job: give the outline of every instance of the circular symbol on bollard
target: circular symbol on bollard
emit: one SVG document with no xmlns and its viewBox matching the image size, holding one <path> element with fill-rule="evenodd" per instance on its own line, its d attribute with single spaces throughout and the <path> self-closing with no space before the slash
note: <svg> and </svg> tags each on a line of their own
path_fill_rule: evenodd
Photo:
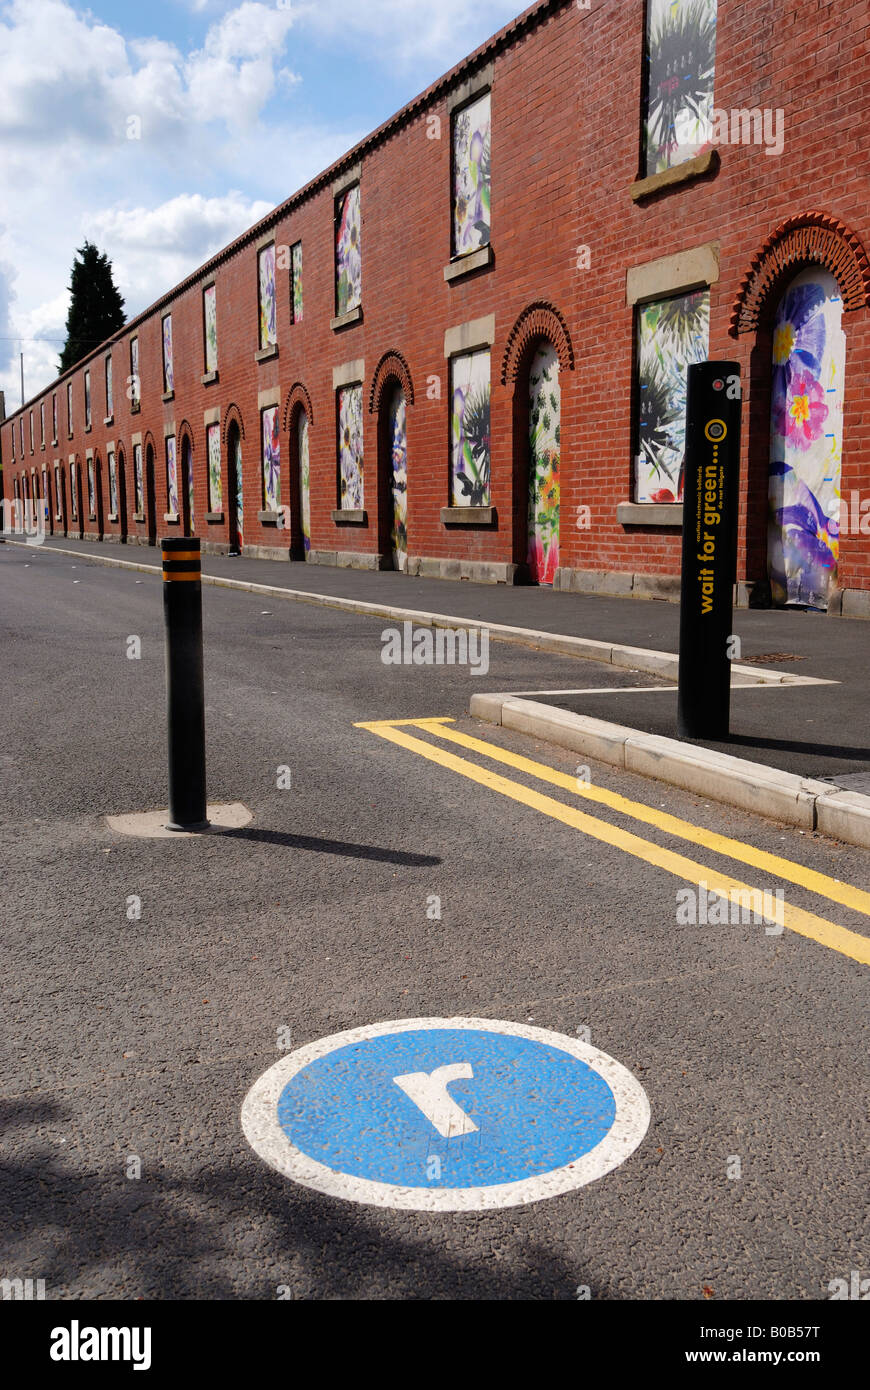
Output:
<svg viewBox="0 0 870 1390">
<path fill-rule="evenodd" d="M 713 381 L 712 385 L 714 390 L 719 391 L 723 390 L 725 385 L 724 381 L 720 378 L 718 378 Z"/>
<path fill-rule="evenodd" d="M 286 1055 L 254 1083 L 242 1107 L 242 1128 L 253 1149 L 274 1169 L 308 1188 L 346 1200 L 406 1210 L 475 1211 L 525 1204 L 570 1191 L 608 1174 L 632 1154 L 645 1135 L 651 1117 L 647 1095 L 635 1077 L 615 1059 L 577 1039 L 518 1023 L 460 1017 L 416 1019 L 379 1023 L 330 1036 Z"/>
<path fill-rule="evenodd" d="M 709 422 L 705 429 L 705 434 L 708 440 L 714 443 L 719 443 L 727 436 L 727 427 L 724 421 L 716 419 Z"/>
</svg>

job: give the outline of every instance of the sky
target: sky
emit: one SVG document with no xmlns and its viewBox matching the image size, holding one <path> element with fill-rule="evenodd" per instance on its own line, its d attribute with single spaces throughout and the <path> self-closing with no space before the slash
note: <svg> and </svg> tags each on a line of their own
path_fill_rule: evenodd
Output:
<svg viewBox="0 0 870 1390">
<path fill-rule="evenodd" d="M 88 6 L 61 0 L 0 0 L 0 390 L 5 390 L 7 413 L 20 406 L 19 353 L 24 352 L 26 400 L 54 379 L 65 335 L 70 272 L 76 249 L 87 237 L 108 254 L 130 319 L 321 171 L 526 7 L 529 0 L 354 0 L 97 0 Z"/>
</svg>

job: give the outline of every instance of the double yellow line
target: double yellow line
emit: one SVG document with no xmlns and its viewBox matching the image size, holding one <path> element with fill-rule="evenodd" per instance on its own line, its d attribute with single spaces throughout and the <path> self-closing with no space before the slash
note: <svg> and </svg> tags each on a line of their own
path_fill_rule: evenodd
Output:
<svg viewBox="0 0 870 1390">
<path fill-rule="evenodd" d="M 414 720 L 361 722 L 356 726 L 569 826 L 694 885 L 704 882 L 710 892 L 728 899 L 737 894 L 758 894 L 751 886 L 514 781 L 406 731 L 412 728 L 572 793 L 669 834 L 799 886 L 870 917 L 870 894 L 819 872 L 634 801 L 601 787 L 591 786 L 551 767 L 451 729 L 452 719 L 431 718 Z M 785 902 L 783 926 L 863 964 L 870 964 L 870 939 Z"/>
</svg>

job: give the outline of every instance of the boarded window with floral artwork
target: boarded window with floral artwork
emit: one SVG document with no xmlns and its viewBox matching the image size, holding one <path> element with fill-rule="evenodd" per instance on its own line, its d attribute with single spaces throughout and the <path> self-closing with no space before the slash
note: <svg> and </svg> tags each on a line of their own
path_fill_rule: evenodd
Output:
<svg viewBox="0 0 870 1390">
<path fill-rule="evenodd" d="M 353 385 L 340 389 L 338 399 L 339 459 L 339 478 L 340 508 L 348 510 L 363 510 L 364 504 L 363 394 L 362 385 Z"/>
<path fill-rule="evenodd" d="M 163 366 L 164 388 L 164 393 L 174 392 L 174 374 L 173 351 L 172 320 L 171 314 L 162 320 Z"/>
<path fill-rule="evenodd" d="M 304 552 L 307 557 L 311 549 L 310 477 L 309 421 L 305 412 L 301 409 L 298 414 L 297 433 L 301 518 Z"/>
<path fill-rule="evenodd" d="M 453 358 L 451 362 L 451 436 L 452 458 L 452 506 L 490 506 L 490 478 L 491 456 L 490 419 L 491 374 L 490 352 L 486 350 Z"/>
<path fill-rule="evenodd" d="M 339 317 L 359 307 L 362 301 L 361 284 L 361 206 L 359 185 L 355 185 L 343 195 L 338 204 L 336 230 L 336 312 Z"/>
<path fill-rule="evenodd" d="M 45 408 L 44 403 L 40 403 L 40 443 L 43 448 L 45 444 Z"/>
<path fill-rule="evenodd" d="M 57 396 L 55 392 L 52 397 L 52 443 L 56 444 L 58 437 L 58 415 Z"/>
<path fill-rule="evenodd" d="M 135 510 L 138 515 L 142 515 L 144 511 L 144 490 L 143 479 L 142 446 L 140 442 L 133 445 L 134 481 L 135 503 Z"/>
<path fill-rule="evenodd" d="M 94 465 L 92 460 L 87 460 L 87 486 L 88 496 L 89 518 L 94 520 L 96 517 L 95 483 L 94 472 Z"/>
<path fill-rule="evenodd" d="M 175 438 L 170 436 L 166 440 L 167 493 L 169 514 L 173 517 L 179 517 L 179 502 L 177 468 L 176 442 Z"/>
<path fill-rule="evenodd" d="M 60 468 L 59 464 L 54 464 L 54 471 L 55 503 L 55 517 L 56 521 L 62 521 L 62 508 L 63 504 L 61 487 Z"/>
<path fill-rule="evenodd" d="M 221 444 L 219 423 L 208 425 L 207 434 L 208 476 L 209 492 L 209 510 L 214 513 L 220 512 L 222 508 Z"/>
<path fill-rule="evenodd" d="M 109 489 L 110 511 L 111 517 L 116 517 L 118 513 L 118 499 L 116 459 L 114 451 L 109 451 L 108 456 Z"/>
<path fill-rule="evenodd" d="M 204 322 L 205 360 L 205 372 L 209 374 L 217 372 L 218 366 L 216 295 L 216 285 L 211 285 L 205 289 L 203 297 Z"/>
<path fill-rule="evenodd" d="M 76 465 L 73 460 L 70 464 L 70 493 L 71 513 L 73 521 L 78 522 L 78 482 Z"/>
<path fill-rule="evenodd" d="M 640 503 L 672 503 L 683 499 L 687 383 L 688 366 L 708 360 L 710 297 L 708 290 L 644 304 L 638 309 L 637 326 L 638 396 L 638 449 L 636 461 L 635 500 Z"/>
<path fill-rule="evenodd" d="M 273 243 L 260 250 L 258 257 L 259 331 L 259 346 L 262 351 L 275 345 L 277 341 L 276 259 L 275 245 Z"/>
<path fill-rule="evenodd" d="M 85 370 L 84 379 L 85 409 L 85 429 L 90 431 L 92 424 L 91 387 L 90 372 Z"/>
<path fill-rule="evenodd" d="M 107 417 L 113 417 L 113 368 L 111 356 L 107 356 L 105 360 L 105 377 L 106 399 L 107 406 L 106 413 Z"/>
<path fill-rule="evenodd" d="M 263 496 L 265 511 L 277 512 L 280 506 L 280 446 L 279 407 L 275 406 L 262 411 Z"/>
<path fill-rule="evenodd" d="M 141 401 L 140 390 L 139 363 L 139 349 L 138 338 L 133 338 L 130 343 L 130 363 L 129 398 L 134 409 L 138 409 Z"/>
<path fill-rule="evenodd" d="M 292 322 L 297 323 L 303 321 L 303 289 L 302 266 L 302 242 L 296 242 L 291 249 L 291 304 Z"/>
<path fill-rule="evenodd" d="M 453 251 L 455 255 L 462 255 L 489 245 L 491 238 L 491 98 L 489 91 L 455 114 L 453 121 Z"/>
<path fill-rule="evenodd" d="M 647 176 L 653 175 L 693 158 L 710 143 L 713 117 L 716 44 L 717 0 L 647 0 L 646 79 L 646 116 L 644 126 Z"/>
</svg>

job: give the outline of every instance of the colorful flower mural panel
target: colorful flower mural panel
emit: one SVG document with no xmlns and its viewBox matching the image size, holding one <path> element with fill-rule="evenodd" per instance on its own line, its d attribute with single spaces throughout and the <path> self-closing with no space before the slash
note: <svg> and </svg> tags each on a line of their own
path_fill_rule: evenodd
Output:
<svg viewBox="0 0 870 1390">
<path fill-rule="evenodd" d="M 528 562 L 532 583 L 552 585 L 559 564 L 561 395 L 558 357 L 554 346 L 548 342 L 539 345 L 531 364 L 529 382 L 529 435 Z"/>
<path fill-rule="evenodd" d="M 361 384 L 340 389 L 339 396 L 339 471 L 340 505 L 342 509 L 362 510 L 364 506 L 363 392 Z"/>
<path fill-rule="evenodd" d="M 90 372 L 86 371 L 84 375 L 85 411 L 85 425 L 86 429 L 90 429 L 92 424 L 91 387 Z M 31 415 L 30 423 L 31 433 L 31 452 L 33 449 L 33 424 Z"/>
<path fill-rule="evenodd" d="M 138 406 L 140 402 L 139 352 L 138 338 L 132 338 L 130 346 L 130 361 L 131 373 L 129 387 L 130 400 L 134 406 Z"/>
<path fill-rule="evenodd" d="M 280 441 L 279 408 L 275 406 L 262 411 L 263 484 L 263 493 L 265 510 L 276 513 L 280 506 Z"/>
<path fill-rule="evenodd" d="M 303 289 L 302 266 L 302 242 L 296 242 L 291 249 L 291 297 L 293 322 L 297 323 L 303 321 Z"/>
<path fill-rule="evenodd" d="M 216 297 L 216 285 L 211 285 L 204 291 L 205 371 L 209 374 L 217 371 L 218 367 L 217 322 Z"/>
<path fill-rule="evenodd" d="M 258 258 L 259 292 L 259 342 L 261 351 L 277 343 L 276 251 L 274 243 L 261 249 Z"/>
<path fill-rule="evenodd" d="M 179 514 L 179 503 L 177 469 L 176 442 L 175 437 L 167 437 L 166 442 L 167 484 L 168 510 L 170 515 L 176 518 Z"/>
<path fill-rule="evenodd" d="M 94 479 L 94 466 L 92 460 L 87 460 L 87 481 L 89 516 L 90 519 L 94 519 L 96 515 L 95 486 Z"/>
<path fill-rule="evenodd" d="M 696 156 L 710 142 L 713 116 L 716 48 L 717 0 L 647 0 L 647 109 L 645 126 L 646 172 L 648 176 L 661 172 Z"/>
<path fill-rule="evenodd" d="M 164 393 L 174 392 L 174 385 L 173 343 L 172 332 L 172 320 L 171 315 L 164 318 L 162 322 Z"/>
<path fill-rule="evenodd" d="M 358 307 L 362 303 L 361 280 L 361 206 L 359 185 L 354 185 L 344 195 L 340 205 L 336 238 L 336 315 L 341 316 Z"/>
<path fill-rule="evenodd" d="M 209 498 L 209 510 L 213 512 L 220 512 L 222 508 L 221 446 L 220 426 L 217 422 L 208 426 L 207 435 L 208 476 Z"/>
<path fill-rule="evenodd" d="M 111 355 L 106 359 L 105 368 L 105 377 L 107 408 L 107 417 L 113 416 L 113 368 Z"/>
<path fill-rule="evenodd" d="M 773 601 L 778 604 L 826 610 L 838 567 L 845 366 L 845 336 L 842 329 L 842 301 L 836 279 L 818 266 L 800 274 L 786 292 L 778 308 L 773 330 L 771 410 L 771 459 L 769 475 L 768 563 Z"/>
<path fill-rule="evenodd" d="M 488 245 L 491 239 L 491 98 L 488 92 L 455 115 L 453 128 L 454 218 L 454 255 L 464 254 Z"/>
<path fill-rule="evenodd" d="M 311 548 L 310 478 L 309 425 L 308 418 L 304 411 L 300 410 L 298 415 L 297 434 L 300 487 L 301 519 L 304 550 L 307 557 Z"/>
<path fill-rule="evenodd" d="M 452 506 L 490 506 L 491 443 L 490 418 L 491 383 L 490 352 L 485 351 L 454 357 L 451 363 L 451 392 Z"/>
<path fill-rule="evenodd" d="M 144 512 L 144 495 L 142 449 L 142 445 L 138 443 L 133 446 L 134 484 L 135 508 L 136 513 L 140 515 Z"/>
<path fill-rule="evenodd" d="M 109 452 L 108 457 L 109 489 L 110 512 L 113 516 L 117 516 L 118 510 L 117 469 L 116 460 L 114 452 Z"/>
<path fill-rule="evenodd" d="M 708 358 L 710 303 L 709 290 L 645 304 L 638 311 L 638 454 L 636 462 L 635 499 L 638 503 L 672 502 L 682 500 L 688 370 L 689 366 Z"/>
<path fill-rule="evenodd" d="M 397 391 L 390 405 L 389 430 L 391 465 L 392 516 L 391 527 L 391 546 L 395 567 L 402 572 L 407 568 L 407 413 L 404 392 Z"/>
</svg>

